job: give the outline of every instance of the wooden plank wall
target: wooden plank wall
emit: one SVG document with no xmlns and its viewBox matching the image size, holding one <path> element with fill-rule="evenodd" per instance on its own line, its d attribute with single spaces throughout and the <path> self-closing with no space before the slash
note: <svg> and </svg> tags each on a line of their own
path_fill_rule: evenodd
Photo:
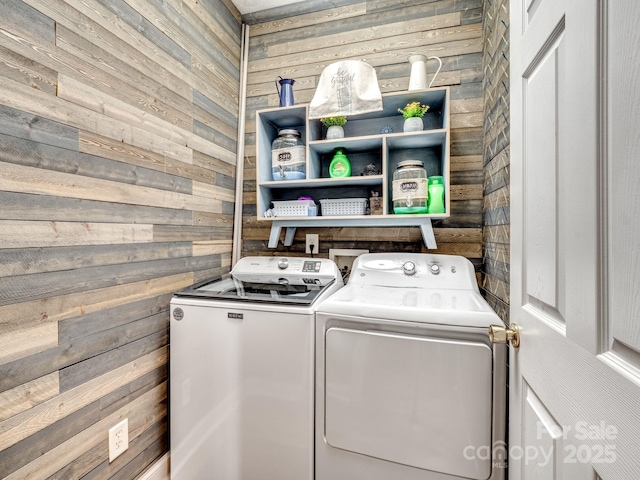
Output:
<svg viewBox="0 0 640 480">
<path fill-rule="evenodd" d="M 318 233 L 320 238 L 320 256 L 327 257 L 330 248 L 363 248 L 373 252 L 395 251 L 426 252 L 418 227 L 383 228 L 298 228 L 292 247 L 268 250 L 269 225 L 257 224 L 255 202 L 255 110 L 277 106 L 278 98 L 274 83 L 276 75 L 295 78 L 294 92 L 296 103 L 308 103 L 313 96 L 320 74 L 326 65 L 341 59 L 362 59 L 375 67 L 382 93 L 406 91 L 410 74 L 409 54 L 413 52 L 440 56 L 444 65 L 433 86 L 449 85 L 451 89 L 451 116 L 452 132 L 451 163 L 452 181 L 451 196 L 452 214 L 449 219 L 435 223 L 435 234 L 438 245 L 436 253 L 459 254 L 471 258 L 479 271 L 482 258 L 482 194 L 483 190 L 482 139 L 483 112 L 482 79 L 482 0 L 416 0 L 409 2 L 382 0 L 323 2 L 319 0 L 310 1 L 243 17 L 250 26 L 250 49 L 249 54 L 244 179 L 243 254 L 304 255 L 305 233 Z M 428 63 L 429 79 L 436 69 L 435 60 Z"/>
<path fill-rule="evenodd" d="M 510 200 L 509 151 L 509 6 L 508 0 L 487 0 L 485 4 L 484 25 L 483 23 L 485 43 L 483 66 L 485 72 L 484 95 L 484 152 L 483 161 L 485 175 L 483 201 L 483 275 L 481 289 L 484 296 L 502 319 L 507 323 L 509 319 L 509 258 L 510 224 L 509 204 Z"/>
<path fill-rule="evenodd" d="M 171 293 L 200 279 L 230 270 L 234 198 L 241 30 L 241 17 L 229 0 L 0 0 L 0 479 L 135 478 L 168 449 L 167 419 L 168 311 Z M 129 422 L 129 449 L 120 458 L 108 463 L 108 429 L 126 417 Z"/>
</svg>

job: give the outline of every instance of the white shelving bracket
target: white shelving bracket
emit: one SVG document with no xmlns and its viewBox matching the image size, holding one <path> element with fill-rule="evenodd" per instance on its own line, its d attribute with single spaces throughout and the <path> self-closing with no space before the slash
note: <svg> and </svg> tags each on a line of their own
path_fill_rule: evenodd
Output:
<svg viewBox="0 0 640 480">
<path fill-rule="evenodd" d="M 296 231 L 296 227 L 287 227 L 285 235 L 284 246 L 288 247 L 292 245 L 293 241 Z"/>
<path fill-rule="evenodd" d="M 277 248 L 282 228 L 286 227 L 285 237 L 284 242 L 284 246 L 288 247 L 292 245 L 293 241 L 296 231 L 297 227 L 280 221 L 273 221 L 271 228 L 269 240 L 268 245 L 269 248 Z"/>
<path fill-rule="evenodd" d="M 430 218 L 420 224 L 420 227 L 425 245 L 428 249 L 437 249 L 437 246 L 433 230 L 432 222 Z"/>
<path fill-rule="evenodd" d="M 268 248 L 277 248 L 280 236 L 282 226 L 278 224 L 276 223 L 278 222 L 273 222 L 271 228 L 269 240 L 268 244 Z"/>
</svg>

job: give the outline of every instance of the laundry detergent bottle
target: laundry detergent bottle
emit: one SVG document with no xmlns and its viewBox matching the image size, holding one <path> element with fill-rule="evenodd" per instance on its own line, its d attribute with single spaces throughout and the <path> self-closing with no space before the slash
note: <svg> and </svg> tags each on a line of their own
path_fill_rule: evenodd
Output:
<svg viewBox="0 0 640 480">
<path fill-rule="evenodd" d="M 336 178 L 351 177 L 351 166 L 350 162 L 347 157 L 344 153 L 344 147 L 337 147 L 335 150 L 334 156 L 330 164 L 329 169 L 329 174 L 331 178 Z"/>
<path fill-rule="evenodd" d="M 445 213 L 444 194 L 443 176 L 432 176 L 428 178 L 428 205 L 427 203 L 428 213 Z"/>
</svg>

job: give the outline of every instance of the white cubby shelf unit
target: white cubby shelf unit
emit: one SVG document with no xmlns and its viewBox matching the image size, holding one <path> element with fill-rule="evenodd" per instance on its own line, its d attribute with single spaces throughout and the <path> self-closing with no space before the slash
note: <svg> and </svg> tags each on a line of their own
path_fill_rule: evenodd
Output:
<svg viewBox="0 0 640 480">
<path fill-rule="evenodd" d="M 266 109 L 256 111 L 256 180 L 256 200 L 258 221 L 271 222 L 270 248 L 277 248 L 282 228 L 287 228 L 284 242 L 285 246 L 291 245 L 297 227 L 335 227 L 346 226 L 379 227 L 420 226 L 426 247 L 434 250 L 436 246 L 431 220 L 448 218 L 450 214 L 450 136 L 449 87 L 439 88 L 383 94 L 383 111 L 349 116 L 344 127 L 345 137 L 341 139 L 324 140 L 326 130 L 318 119 L 308 119 L 308 104 Z M 445 190 L 445 212 L 433 214 L 393 214 L 392 179 L 398 163 L 405 160 L 422 160 L 428 176 L 443 176 Z M 321 199 L 370 198 L 374 192 L 382 198 L 383 210 L 381 215 L 323 216 L 320 208 L 318 216 L 274 217 L 264 215 L 275 201 L 295 200 L 302 196 L 312 197 L 318 205 Z M 292 128 L 299 131 L 306 150 L 306 179 L 274 181 L 272 175 L 271 144 L 282 128 Z M 430 106 L 424 117 L 424 131 L 403 133 L 403 116 L 397 110 L 414 101 Z M 337 147 L 342 147 L 351 164 L 351 177 L 330 178 L 329 165 Z M 363 176 L 365 167 L 373 163 L 380 174 Z"/>
</svg>

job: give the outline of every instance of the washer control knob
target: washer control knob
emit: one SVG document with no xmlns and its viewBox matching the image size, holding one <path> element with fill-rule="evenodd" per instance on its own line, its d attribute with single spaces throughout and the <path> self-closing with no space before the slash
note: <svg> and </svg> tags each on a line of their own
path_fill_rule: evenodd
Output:
<svg viewBox="0 0 640 480">
<path fill-rule="evenodd" d="M 402 268 L 403 273 L 410 276 L 415 274 L 416 272 L 416 266 L 414 262 L 410 261 L 405 261 L 407 262 L 403 263 Z"/>
<path fill-rule="evenodd" d="M 431 264 L 429 268 L 430 272 L 435 275 L 438 275 L 440 272 L 440 266 L 437 264 Z"/>
<path fill-rule="evenodd" d="M 278 268 L 283 270 L 289 267 L 289 263 L 288 259 L 283 257 L 278 260 Z"/>
</svg>

